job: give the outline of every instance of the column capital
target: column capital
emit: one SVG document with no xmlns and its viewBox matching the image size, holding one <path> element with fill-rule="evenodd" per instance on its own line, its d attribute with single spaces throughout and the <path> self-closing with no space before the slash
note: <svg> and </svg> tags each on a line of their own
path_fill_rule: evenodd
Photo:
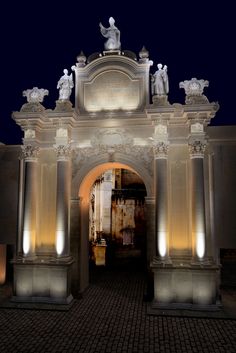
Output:
<svg viewBox="0 0 236 353">
<path fill-rule="evenodd" d="M 206 147 L 206 141 L 204 140 L 192 140 L 194 141 L 189 141 L 189 149 L 190 157 L 191 159 L 198 158 L 204 158 L 204 154 Z"/>
<path fill-rule="evenodd" d="M 22 151 L 21 156 L 26 162 L 37 162 L 38 157 L 39 153 L 39 147 L 34 145 L 28 144 L 21 146 Z"/>
<path fill-rule="evenodd" d="M 56 145 L 54 146 L 56 153 L 57 157 L 57 161 L 68 161 L 70 159 L 71 155 L 71 148 L 70 144 L 65 144 L 67 145 Z"/>
<path fill-rule="evenodd" d="M 153 147 L 153 151 L 155 159 L 167 159 L 169 144 L 169 142 L 167 141 L 162 141 L 154 143 Z"/>
</svg>

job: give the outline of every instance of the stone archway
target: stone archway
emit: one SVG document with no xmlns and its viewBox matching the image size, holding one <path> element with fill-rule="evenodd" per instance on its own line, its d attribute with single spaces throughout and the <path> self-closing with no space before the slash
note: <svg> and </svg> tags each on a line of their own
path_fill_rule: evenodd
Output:
<svg viewBox="0 0 236 353">
<path fill-rule="evenodd" d="M 110 169 L 120 168 L 127 169 L 139 175 L 142 179 L 146 188 L 147 196 L 145 202 L 147 227 L 146 240 L 148 245 L 146 254 L 148 263 L 153 255 L 149 251 L 154 248 L 154 223 L 152 227 L 149 226 L 153 223 L 154 202 L 151 178 L 144 171 L 142 166 L 134 163 L 128 163 L 122 162 L 112 162 L 98 163 L 82 168 L 78 170 L 72 181 L 71 217 L 71 249 L 72 255 L 75 260 L 74 269 L 72 272 L 72 286 L 73 292 L 83 291 L 89 285 L 89 250 L 88 246 L 89 232 L 89 197 L 91 188 L 97 177 L 106 171 Z M 127 160 L 127 156 L 123 156 L 123 160 Z"/>
</svg>

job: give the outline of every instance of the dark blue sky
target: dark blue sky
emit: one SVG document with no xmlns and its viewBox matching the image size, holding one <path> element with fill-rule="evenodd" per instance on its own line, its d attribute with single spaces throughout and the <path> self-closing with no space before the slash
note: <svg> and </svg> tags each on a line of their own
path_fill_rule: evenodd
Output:
<svg viewBox="0 0 236 353">
<path fill-rule="evenodd" d="M 107 27 L 109 17 L 113 16 L 116 21 L 116 26 L 121 30 L 121 44 L 123 50 L 133 50 L 137 55 L 143 44 L 150 51 L 150 59 L 155 62 L 150 72 L 156 71 L 156 65 L 159 61 L 168 66 L 170 89 L 169 99 L 171 103 L 177 102 L 184 103 L 184 90 L 179 90 L 179 82 L 193 77 L 209 80 L 210 84 L 205 93 L 210 101 L 219 101 L 220 109 L 213 121 L 212 125 L 223 125 L 236 124 L 236 113 L 234 109 L 236 73 L 235 65 L 236 61 L 235 48 L 235 37 L 236 29 L 232 2 L 199 1 L 133 1 L 117 2 L 68 1 L 64 3 L 43 0 L 39 2 L 31 1 L 7 2 L 0 10 L 1 14 L 0 29 L 1 48 L 0 127 L 0 142 L 11 144 L 21 143 L 21 133 L 19 129 L 11 118 L 11 112 L 19 109 L 26 100 L 22 96 L 22 91 L 35 86 L 49 90 L 49 96 L 45 98 L 44 103 L 45 108 L 54 108 L 58 93 L 56 86 L 64 68 L 70 69 L 81 49 L 88 56 L 94 52 L 99 52 L 103 50 L 104 39 L 100 33 L 98 25 L 100 21 Z"/>
</svg>

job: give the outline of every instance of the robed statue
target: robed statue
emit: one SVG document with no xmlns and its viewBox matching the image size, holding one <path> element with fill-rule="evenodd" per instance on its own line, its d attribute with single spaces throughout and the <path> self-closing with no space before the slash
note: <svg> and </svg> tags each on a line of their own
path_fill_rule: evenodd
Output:
<svg viewBox="0 0 236 353">
<path fill-rule="evenodd" d="M 157 65 L 158 69 L 152 76 L 151 81 L 152 95 L 167 95 L 169 92 L 169 84 L 167 71 L 167 67 L 166 65 L 162 66 L 162 64 L 159 64 Z"/>
<path fill-rule="evenodd" d="M 74 88 L 72 73 L 69 76 L 68 74 L 68 70 L 66 69 L 63 70 L 64 75 L 62 76 L 58 82 L 57 87 L 58 90 L 59 88 L 59 100 L 69 100 L 72 90 L 73 86 Z"/>
<path fill-rule="evenodd" d="M 115 23 L 115 21 L 113 17 L 110 17 L 109 20 L 110 27 L 106 28 L 100 23 L 99 24 L 102 35 L 106 38 L 108 38 L 104 45 L 105 50 L 119 50 L 121 46 L 120 39 L 120 32 L 118 28 L 114 25 Z"/>
</svg>

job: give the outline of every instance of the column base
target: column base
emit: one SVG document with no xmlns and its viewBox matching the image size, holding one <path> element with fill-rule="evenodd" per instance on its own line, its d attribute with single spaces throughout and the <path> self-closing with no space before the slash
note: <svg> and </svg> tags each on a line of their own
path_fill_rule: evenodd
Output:
<svg viewBox="0 0 236 353">
<path fill-rule="evenodd" d="M 72 258 L 63 259 L 63 260 L 52 258 L 39 258 L 28 261 L 26 258 L 19 258 L 13 262 L 14 266 L 14 285 L 12 301 L 17 302 L 40 303 L 65 304 L 69 304 L 73 299 L 70 288 L 71 280 L 70 278 L 71 266 L 73 262 Z"/>
<path fill-rule="evenodd" d="M 42 297 L 36 297 L 38 296 L 32 297 L 14 296 L 11 298 L 11 302 L 18 303 L 33 303 L 52 304 L 57 304 L 66 305 L 71 303 L 73 299 L 73 296 L 70 294 L 68 297 L 64 298 L 60 298 Z"/>
<path fill-rule="evenodd" d="M 166 266 L 162 264 L 159 264 L 154 261 L 151 265 L 152 270 L 154 274 L 154 299 L 152 305 L 153 308 L 172 309 L 203 310 L 216 310 L 221 306 L 219 298 L 219 278 L 220 270 L 219 266 L 211 264 L 206 265 L 202 264 L 174 264 Z"/>
</svg>

